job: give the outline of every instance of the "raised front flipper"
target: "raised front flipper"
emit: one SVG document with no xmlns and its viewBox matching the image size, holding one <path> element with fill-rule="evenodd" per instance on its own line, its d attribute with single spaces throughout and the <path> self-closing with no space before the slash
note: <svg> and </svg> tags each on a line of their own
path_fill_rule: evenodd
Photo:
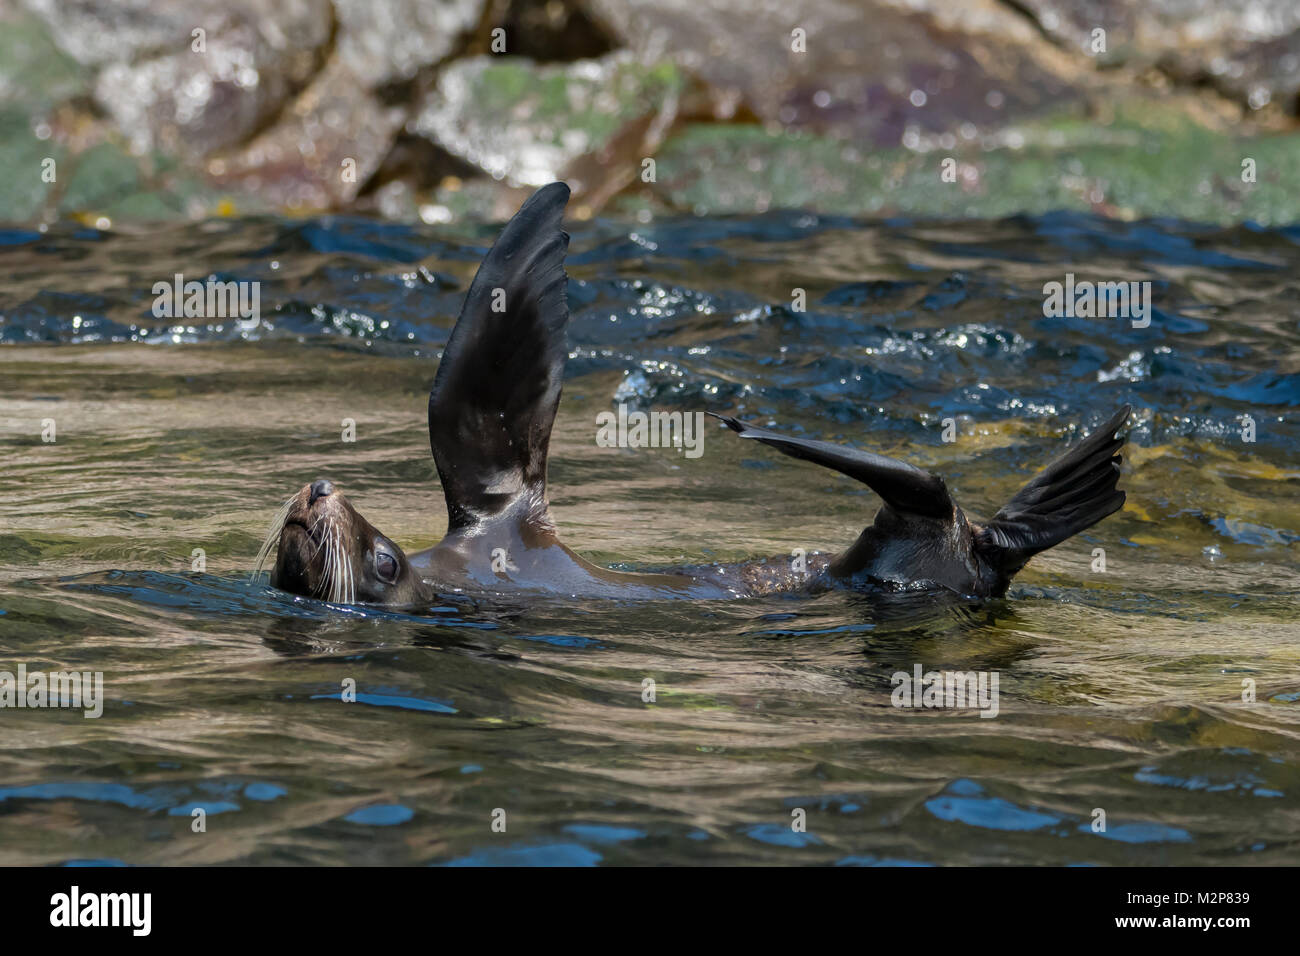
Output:
<svg viewBox="0 0 1300 956">
<path fill-rule="evenodd" d="M 445 494 L 450 531 L 464 530 L 521 502 L 529 521 L 549 526 L 545 489 L 549 441 L 560 396 L 563 370 L 567 353 L 564 331 L 569 318 L 563 262 L 569 239 L 560 226 L 570 189 L 558 181 L 537 191 L 512 218 L 480 266 L 444 352 L 430 395 L 428 410 L 430 445 Z"/>
</svg>

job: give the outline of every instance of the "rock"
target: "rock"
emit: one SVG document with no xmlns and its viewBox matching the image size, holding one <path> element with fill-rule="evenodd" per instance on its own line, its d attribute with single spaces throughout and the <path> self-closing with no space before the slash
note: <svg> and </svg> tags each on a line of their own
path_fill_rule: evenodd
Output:
<svg viewBox="0 0 1300 956">
<path fill-rule="evenodd" d="M 440 62 L 455 50 L 465 35 L 476 27 L 481 17 L 485 0 L 439 0 L 435 4 L 424 0 L 333 0 L 339 26 L 338 55 L 361 81 L 372 88 L 385 84 L 410 79 L 421 69 Z"/>
<path fill-rule="evenodd" d="M 402 108 L 384 104 L 375 92 L 380 86 L 409 79 L 458 48 L 465 33 L 478 24 L 484 0 L 454 0 L 433 4 L 412 0 L 308 0 L 238 0 L 233 5 L 212 0 L 166 1 L 156 6 L 130 1 L 109 13 L 110 27 L 122 36 L 120 48 L 100 43 L 82 5 L 66 0 L 30 0 L 54 24 L 63 47 L 100 66 L 94 95 L 138 153 L 157 150 L 200 164 L 222 185 L 255 190 L 269 201 L 294 209 L 331 207 L 350 202 L 383 159 L 406 115 Z M 191 33 L 198 27 L 204 28 L 201 51 Z"/>
<path fill-rule="evenodd" d="M 329 208 L 349 203 L 384 159 L 405 116 L 401 108 L 383 106 L 342 59 L 333 59 L 286 110 L 277 124 L 237 150 L 211 159 L 206 166 L 209 174 L 217 183 L 256 192 L 270 203 L 294 210 Z"/>
<path fill-rule="evenodd" d="M 88 214 L 100 212 L 141 190 L 142 181 L 141 171 L 135 160 L 110 144 L 101 144 L 80 154 L 65 173 L 66 183 L 61 193 L 59 207 L 64 214 Z"/>
<path fill-rule="evenodd" d="M 0 181 L 0 220 L 35 222 L 69 216 L 93 225 L 119 221 L 146 221 L 218 214 L 237 200 L 240 210 L 261 209 L 251 196 L 218 194 L 174 158 L 158 153 L 131 155 L 111 125 L 87 109 L 94 71 L 81 67 L 53 43 L 45 22 L 29 12 L 8 7 L 0 11 L 0 164 L 12 173 Z M 48 161 L 54 162 L 50 182 L 44 176 Z"/>
<path fill-rule="evenodd" d="M 29 118 L 22 110 L 0 109 L 0 158 L 8 174 L 0 178 L 0 221 L 16 223 L 38 221 L 49 204 L 55 184 L 45 183 L 41 176 L 42 164 L 47 158 L 56 161 L 55 169 L 66 169 L 66 150 L 57 143 L 40 141 L 32 132 Z"/>
<path fill-rule="evenodd" d="M 954 182 L 940 177 L 946 151 L 922 152 L 905 148 L 869 149 L 803 131 L 773 131 L 748 125 L 696 123 L 677 132 L 658 154 L 658 182 L 652 187 L 659 206 L 713 216 L 795 208 L 828 215 L 893 215 L 995 218 L 1022 213 L 1076 210 L 1125 219 L 1160 216 L 1227 223 L 1247 219 L 1266 224 L 1283 224 L 1300 219 L 1300 195 L 1292 185 L 1300 179 L 1300 136 L 1256 136 L 1214 132 L 1184 116 L 1162 109 L 1155 100 L 1133 102 L 1116 111 L 1104 126 L 1068 111 L 969 142 L 958 141 L 951 154 L 956 161 Z M 1251 161 L 1258 181 L 1243 182 L 1244 158 Z M 628 196 L 615 209 L 627 213 L 640 196 Z M 807 261 L 816 260 L 817 250 L 806 250 Z"/>
<path fill-rule="evenodd" d="M 654 139 L 653 120 L 672 104 L 685 86 L 685 77 L 670 63 L 644 64 L 625 52 L 596 59 L 544 66 L 524 58 L 486 55 L 456 61 L 442 71 L 435 89 L 426 97 L 409 129 L 490 174 L 515 186 L 538 186 L 559 178 L 563 170 L 583 156 L 604 150 L 632 125 L 643 124 L 643 135 L 630 137 L 637 145 Z M 627 156 L 634 175 L 649 151 Z"/>
<path fill-rule="evenodd" d="M 955 131 L 964 124 L 1003 124 L 1007 115 L 1023 116 L 1043 112 L 1077 96 L 1071 84 L 1057 69 L 1059 54 L 1049 50 L 1042 56 L 1036 32 L 1015 13 L 992 3 L 960 4 L 965 14 L 940 14 L 951 5 L 934 4 L 932 12 L 913 12 L 913 6 L 871 5 L 835 0 L 589 0 L 596 16 L 644 59 L 669 55 L 716 90 L 729 91 L 764 122 L 879 145 L 897 145 L 909 133 Z"/>
<path fill-rule="evenodd" d="M 1082 53 L 1106 64 L 1122 63 L 1137 68 L 1157 66 L 1182 86 L 1207 85 L 1253 110 L 1272 104 L 1293 115 L 1297 114 L 1296 95 L 1300 85 L 1300 5 L 1291 0 L 1020 0 L 1045 34 L 1073 53 Z M 1096 51 L 1097 29 L 1104 30 L 1105 51 Z"/>
<path fill-rule="evenodd" d="M 46 22 L 58 46 L 80 64 L 93 67 L 112 62 L 126 62 L 146 53 L 188 46 L 192 29 L 206 24 L 208 15 L 219 14 L 221 6 L 214 3 L 204 11 L 194 0 L 115 0 L 111 2 L 96 2 L 84 0 L 20 0 L 24 5 Z"/>
<path fill-rule="evenodd" d="M 88 91 L 92 74 L 54 44 L 44 23 L 34 15 L 16 8 L 0 6 L 0 105 L 21 108 L 35 121 L 43 118 L 50 108 L 62 101 Z"/>
<path fill-rule="evenodd" d="M 455 0 L 433 4 L 412 0 L 334 0 L 339 26 L 333 54 L 311 82 L 282 113 L 277 123 L 237 149 L 227 151 L 206 166 L 217 182 L 252 190 L 272 203 L 297 210 L 340 207 L 351 203 L 387 157 L 411 107 L 407 104 L 388 104 L 379 87 L 412 79 L 422 69 L 437 63 L 461 45 L 464 34 L 478 24 L 484 0 Z M 389 189 L 382 208 L 394 211 L 399 208 L 398 191 Z"/>
<path fill-rule="evenodd" d="M 1134 31 L 1135 5 L 1128 0 L 1021 0 L 1022 7 L 1034 20 L 1045 36 L 1073 55 L 1092 58 L 1101 64 L 1113 65 L 1130 59 L 1137 51 L 1137 39 Z M 1098 44 L 1099 37 L 1093 35 L 1096 30 L 1104 30 L 1104 44 Z"/>
<path fill-rule="evenodd" d="M 509 53 L 543 62 L 570 62 L 575 60 L 598 58 L 614 51 L 618 45 L 614 37 L 600 24 L 594 21 L 580 0 L 506 0 L 507 5 L 502 15 L 500 3 L 493 3 L 491 26 L 500 26 L 507 32 Z"/>
<path fill-rule="evenodd" d="M 1248 43 L 1271 40 L 1300 29 L 1300 7 L 1291 0 L 1017 0 L 1044 32 L 1071 50 L 1093 55 L 1093 30 L 1105 29 L 1107 52 L 1112 48 L 1152 61 L 1170 52 L 1197 50 L 1209 52 Z"/>
<path fill-rule="evenodd" d="M 1277 112 L 1294 118 L 1300 115 L 1300 30 L 1275 39 L 1234 46 L 1207 59 L 1197 52 L 1170 52 L 1160 59 L 1160 68 L 1181 84 L 1208 86 L 1252 111 Z"/>
<path fill-rule="evenodd" d="M 155 149 L 196 159 L 245 139 L 276 115 L 287 101 L 308 81 L 320 65 L 330 33 L 331 12 L 328 0 L 292 0 L 263 9 L 259 6 L 196 4 L 182 35 L 170 37 L 161 47 L 142 50 L 136 58 L 105 63 L 95 85 L 95 96 L 138 152 Z M 198 39 L 191 35 L 196 28 L 205 31 Z"/>
</svg>

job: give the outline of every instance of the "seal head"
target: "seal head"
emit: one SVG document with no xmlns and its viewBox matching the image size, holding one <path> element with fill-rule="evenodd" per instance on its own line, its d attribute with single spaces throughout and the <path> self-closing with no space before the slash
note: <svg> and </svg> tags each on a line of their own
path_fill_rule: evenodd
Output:
<svg viewBox="0 0 1300 956">
<path fill-rule="evenodd" d="M 327 479 L 319 479 L 303 487 L 284 504 L 273 523 L 257 561 L 259 571 L 273 545 L 278 551 L 270 582 L 273 587 L 301 595 L 317 597 L 334 603 L 412 606 L 427 602 L 432 595 L 399 546 L 372 526 Z"/>
</svg>

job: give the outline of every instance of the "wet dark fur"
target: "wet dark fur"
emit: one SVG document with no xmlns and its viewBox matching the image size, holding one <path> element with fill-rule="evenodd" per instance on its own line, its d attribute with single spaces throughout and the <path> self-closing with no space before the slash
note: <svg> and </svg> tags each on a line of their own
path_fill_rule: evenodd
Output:
<svg viewBox="0 0 1300 956">
<path fill-rule="evenodd" d="M 932 588 L 976 596 L 1000 595 L 1030 557 L 1091 526 L 1124 505 L 1124 493 L 1116 488 L 1123 439 L 1115 437 L 1131 411 L 1127 406 L 1029 483 L 984 526 L 970 521 L 950 497 L 943 479 L 904 462 L 844 446 L 791 437 L 726 416 L 717 416 L 742 437 L 850 476 L 870 487 L 884 502 L 872 524 L 840 555 L 811 555 L 800 572 L 784 557 L 726 566 L 700 566 L 662 574 L 630 574 L 590 564 L 559 541 L 546 496 L 547 458 L 567 354 L 564 331 L 568 321 L 563 262 L 569 239 L 560 226 L 569 191 L 561 182 L 535 192 L 504 229 L 478 271 L 443 356 L 430 394 L 428 410 L 430 443 L 448 511 L 448 533 L 437 545 L 409 556 L 369 524 L 328 481 L 305 486 L 285 503 L 262 552 L 278 545 L 272 584 L 285 590 L 342 602 L 417 606 L 441 591 L 530 592 L 576 597 L 731 597 L 838 586 Z M 504 310 L 493 310 L 503 294 Z"/>
</svg>

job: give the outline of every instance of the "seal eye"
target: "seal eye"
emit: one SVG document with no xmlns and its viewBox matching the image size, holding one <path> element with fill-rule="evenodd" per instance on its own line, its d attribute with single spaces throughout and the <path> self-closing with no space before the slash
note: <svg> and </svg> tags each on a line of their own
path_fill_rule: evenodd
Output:
<svg viewBox="0 0 1300 956">
<path fill-rule="evenodd" d="M 398 564 L 396 559 L 392 554 L 378 549 L 375 554 L 375 564 L 376 572 L 380 578 L 389 583 L 395 582 L 398 575 Z"/>
</svg>

